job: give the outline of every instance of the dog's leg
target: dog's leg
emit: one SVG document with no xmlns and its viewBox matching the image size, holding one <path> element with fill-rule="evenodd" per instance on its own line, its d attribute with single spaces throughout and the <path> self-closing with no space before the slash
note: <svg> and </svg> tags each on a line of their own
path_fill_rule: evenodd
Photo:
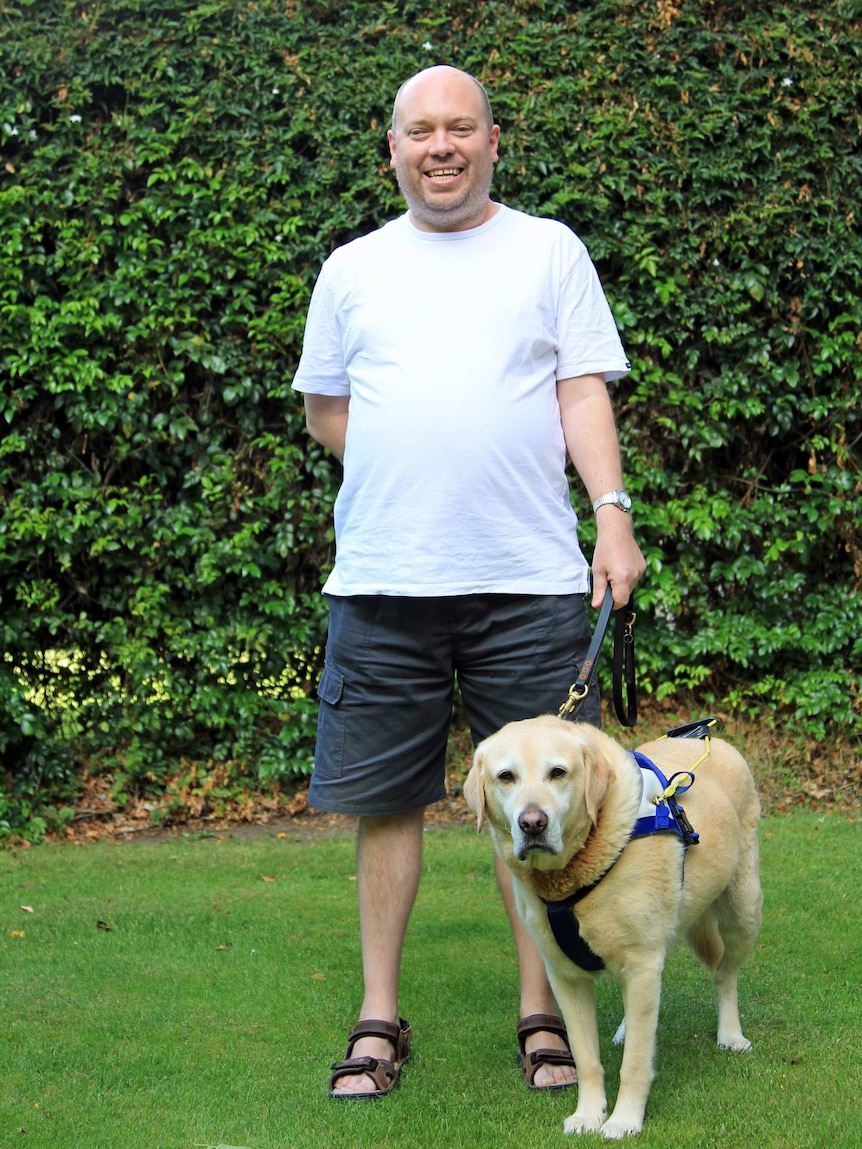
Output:
<svg viewBox="0 0 862 1149">
<path fill-rule="evenodd" d="M 717 1041 L 719 1048 L 737 1052 L 745 1052 L 751 1049 L 751 1043 L 742 1033 L 738 1007 L 738 970 L 730 971 L 718 970 L 715 981 L 718 1018 L 718 1030 Z"/>
<path fill-rule="evenodd" d="M 612 1114 L 602 1127 L 602 1134 L 607 1139 L 619 1139 L 630 1134 L 642 1133 L 646 1104 L 654 1074 L 653 1067 L 656 1033 L 658 1021 L 663 962 L 655 965 L 623 973 L 621 977 L 625 1015 L 625 1043 L 620 1075 L 620 1087 L 617 1101 Z"/>
<path fill-rule="evenodd" d="M 740 969 L 755 945 L 762 919 L 762 894 L 756 865 L 747 869 L 743 878 L 736 881 L 719 901 L 719 928 L 725 948 L 724 955 L 715 972 L 715 981 L 718 1021 L 717 1043 L 720 1048 L 738 1052 L 749 1051 L 751 1044 L 742 1033 L 738 1007 L 738 981 Z"/>
<path fill-rule="evenodd" d="M 569 1134 L 599 1131 L 607 1115 L 607 1106 L 603 1068 L 601 1062 L 596 1012 L 595 981 L 590 975 L 577 973 L 572 976 L 555 977 L 549 969 L 553 991 L 561 1007 L 577 1069 L 578 1081 L 578 1105 L 576 1111 L 565 1120 L 564 1133 Z"/>
</svg>

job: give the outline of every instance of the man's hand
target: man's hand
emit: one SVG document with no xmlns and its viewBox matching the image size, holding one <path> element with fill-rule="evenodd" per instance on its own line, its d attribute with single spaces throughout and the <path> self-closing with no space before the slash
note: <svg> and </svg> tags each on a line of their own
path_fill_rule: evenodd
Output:
<svg viewBox="0 0 862 1149">
<path fill-rule="evenodd" d="M 631 517 L 614 505 L 600 507 L 596 515 L 597 539 L 593 559 L 593 591 L 592 606 L 597 609 L 601 607 L 608 584 L 612 587 L 615 610 L 625 607 L 635 586 L 645 571 L 645 560 L 633 536 Z"/>
</svg>

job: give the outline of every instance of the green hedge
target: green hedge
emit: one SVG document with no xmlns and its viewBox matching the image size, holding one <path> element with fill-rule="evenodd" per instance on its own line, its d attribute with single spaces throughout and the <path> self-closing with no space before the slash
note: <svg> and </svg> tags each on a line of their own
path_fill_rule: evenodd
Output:
<svg viewBox="0 0 862 1149">
<path fill-rule="evenodd" d="M 859 731 L 862 484 L 859 475 L 862 242 L 859 237 L 862 8 L 857 1 L 752 7 L 741 3 L 522 0 L 455 3 L 225 2 L 19 0 L 4 5 L 0 60 L 0 586 L 4 661 L 0 662 L 0 745 L 6 777 L 0 831 L 18 832 L 77 785 L 82 772 L 113 771 L 118 794 L 159 784 L 189 761 L 226 763 L 250 785 L 270 785 L 306 772 L 313 743 L 313 694 L 325 624 L 318 590 L 332 553 L 331 508 L 339 469 L 304 433 L 301 405 L 291 391 L 308 298 L 321 261 L 332 248 L 403 210 L 388 164 L 385 129 L 395 88 L 410 73 L 433 62 L 455 62 L 487 82 L 504 136 L 495 193 L 512 205 L 566 220 L 583 236 L 599 266 L 635 368 L 615 394 L 648 574 L 640 594 L 639 657 L 643 692 L 694 691 L 700 701 L 788 719 L 818 737 L 836 723 Z"/>
</svg>

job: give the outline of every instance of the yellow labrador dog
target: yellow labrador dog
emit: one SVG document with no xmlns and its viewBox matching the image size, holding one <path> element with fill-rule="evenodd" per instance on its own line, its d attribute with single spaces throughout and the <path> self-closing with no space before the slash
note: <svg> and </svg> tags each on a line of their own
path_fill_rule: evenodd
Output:
<svg viewBox="0 0 862 1149">
<path fill-rule="evenodd" d="M 705 752 L 702 740 L 664 739 L 639 747 L 640 760 L 595 728 L 548 716 L 509 724 L 478 746 L 465 786 L 465 798 L 481 829 L 487 820 L 497 852 L 513 872 L 517 909 L 540 949 L 568 1031 L 579 1079 L 578 1109 L 565 1121 L 565 1133 L 599 1131 L 610 1140 L 641 1132 L 651 1083 L 663 968 L 670 945 L 682 936 L 714 975 L 718 1010 L 718 1046 L 738 1052 L 751 1048 L 740 1027 L 737 995 L 739 970 L 753 947 L 761 924 L 762 902 L 758 855 L 759 802 L 749 767 L 738 752 L 717 738 L 681 801 L 685 812 L 679 820 L 666 803 L 654 804 L 667 778 L 690 769 Z M 622 984 L 624 1049 L 617 1102 L 609 1119 L 596 1019 L 595 980 L 604 967 Z M 700 840 L 686 848 L 680 820 L 693 828 Z"/>
</svg>

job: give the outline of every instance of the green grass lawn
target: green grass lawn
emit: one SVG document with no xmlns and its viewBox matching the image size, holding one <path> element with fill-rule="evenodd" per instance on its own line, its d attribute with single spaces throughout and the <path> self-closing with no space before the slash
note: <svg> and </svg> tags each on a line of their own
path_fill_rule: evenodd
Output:
<svg viewBox="0 0 862 1149">
<path fill-rule="evenodd" d="M 526 1091 L 515 1063 L 516 975 L 508 931 L 493 883 L 490 839 L 457 828 L 426 835 L 425 876 L 405 955 L 402 1005 L 416 1032 L 414 1055 L 395 1094 L 376 1103 L 333 1102 L 326 1097 L 328 1063 L 341 1055 L 360 995 L 352 838 L 168 839 L 156 844 L 43 847 L 0 855 L 0 950 L 3 1022 L 0 1049 L 0 1149 L 189 1149 L 196 1146 L 303 1147 L 485 1147 L 564 1145 L 562 1119 L 576 1107 L 575 1091 L 547 1096 Z M 717 1051 L 712 991 L 706 974 L 682 948 L 672 954 L 665 977 L 656 1077 L 640 1144 L 649 1147 L 819 1148 L 862 1145 L 859 1102 L 862 950 L 859 822 L 844 815 L 796 814 L 763 820 L 764 929 L 740 982 L 743 1026 L 755 1049 L 740 1056 Z M 620 991 L 608 978 L 600 982 L 599 1009 L 610 1101 L 615 1097 L 620 1054 L 609 1041 L 620 1018 Z"/>
</svg>

